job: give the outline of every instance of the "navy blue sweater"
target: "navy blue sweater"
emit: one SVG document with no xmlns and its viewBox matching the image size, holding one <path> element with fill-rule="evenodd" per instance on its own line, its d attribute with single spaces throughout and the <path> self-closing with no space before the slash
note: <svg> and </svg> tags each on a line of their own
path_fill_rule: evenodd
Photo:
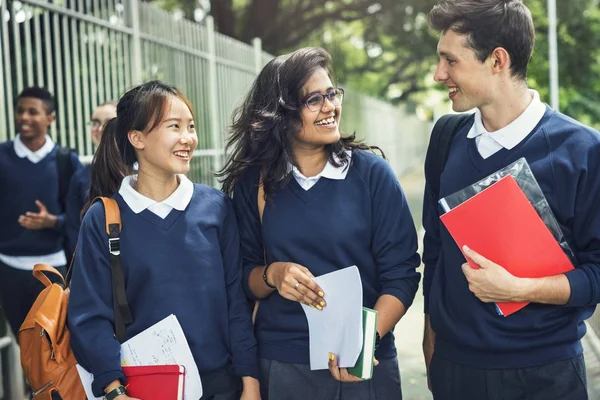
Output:
<svg viewBox="0 0 600 400">
<path fill-rule="evenodd" d="M 195 185 L 194 194 L 185 211 L 172 210 L 164 220 L 147 209 L 136 215 L 118 194 L 113 197 L 118 201 L 123 225 L 121 236 L 121 258 L 124 270 L 127 296 L 135 322 L 127 327 L 127 337 L 130 338 L 171 314 L 175 314 L 182 327 L 201 375 L 232 366 L 234 375 L 258 377 L 256 347 L 250 314 L 241 284 L 242 275 L 239 236 L 235 215 L 231 203 L 221 192 L 203 185 Z M 87 212 L 82 222 L 74 268 L 68 314 L 72 348 L 79 363 L 94 374 L 93 390 L 96 395 L 101 395 L 105 386 L 115 379 L 124 379 L 120 363 L 120 345 L 114 336 L 112 294 L 108 240 L 105 230 L 104 210 L 101 203 L 95 203 Z"/>
<path fill-rule="evenodd" d="M 81 212 L 86 203 L 89 201 L 89 191 L 91 176 L 91 165 L 86 165 L 80 170 L 73 174 L 67 194 L 65 216 L 66 214 L 66 226 L 67 242 L 68 248 L 72 255 L 75 248 L 81 223 Z"/>
<path fill-rule="evenodd" d="M 586 332 L 583 321 L 592 314 L 600 298 L 600 135 L 595 131 L 547 107 L 546 112 L 536 128 L 519 144 L 511 150 L 503 149 L 486 159 L 481 158 L 474 140 L 465 137 L 473 122 L 472 117 L 456 136 L 451 146 L 450 154 L 441 179 L 440 196 L 444 197 L 474 183 L 522 157 L 526 158 L 577 259 L 577 269 L 566 274 L 571 287 L 571 298 L 566 306 L 533 304 L 507 317 L 497 315 L 494 304 L 481 302 L 469 291 L 467 281 L 460 268 L 465 259 L 450 235 L 440 222 L 437 202 L 426 185 L 423 222 L 426 230 L 423 259 L 425 265 L 424 282 L 425 312 L 430 314 L 432 327 L 436 334 L 435 352 L 438 356 L 469 367 L 494 369 L 521 368 L 540 365 L 577 356 L 583 351 L 579 340 Z"/>
<path fill-rule="evenodd" d="M 13 142 L 9 141 L 0 144 L 0 227 L 0 254 L 12 256 L 32 256 L 52 254 L 62 250 L 65 236 L 64 222 L 65 218 L 60 206 L 57 164 L 57 146 L 43 159 L 37 163 L 33 163 L 26 158 L 21 158 L 16 155 Z M 39 200 L 46 206 L 49 213 L 57 216 L 58 223 L 54 229 L 29 230 L 22 227 L 18 222 L 19 216 L 29 212 L 40 212 L 34 200 Z M 76 154 L 71 152 L 71 161 L 74 171 L 78 170 L 81 166 Z"/>
<path fill-rule="evenodd" d="M 248 286 L 250 271 L 257 266 L 263 265 L 263 244 L 266 252 L 267 262 L 293 262 L 305 266 L 317 277 L 355 264 L 359 269 L 363 287 L 363 305 L 372 308 L 380 296 L 386 294 L 395 296 L 408 308 L 413 301 L 421 275 L 415 271 L 421 262 L 417 252 L 417 239 L 414 224 L 405 198 L 399 183 L 387 162 L 373 154 L 362 151 L 354 151 L 352 162 L 345 180 L 321 179 L 307 192 L 291 177 L 288 185 L 277 191 L 272 200 L 268 200 L 264 212 L 262 229 L 260 224 L 257 205 L 258 185 L 258 170 L 249 170 L 235 188 L 234 200 L 240 228 L 244 258 L 244 287 L 249 297 L 254 298 Z M 261 301 L 255 325 L 260 357 L 290 363 L 309 364 L 309 345 L 308 324 L 300 303 L 287 300 L 275 292 Z M 382 340 L 376 354 L 377 358 L 386 359 L 396 356 L 393 333 L 389 332 Z"/>
</svg>

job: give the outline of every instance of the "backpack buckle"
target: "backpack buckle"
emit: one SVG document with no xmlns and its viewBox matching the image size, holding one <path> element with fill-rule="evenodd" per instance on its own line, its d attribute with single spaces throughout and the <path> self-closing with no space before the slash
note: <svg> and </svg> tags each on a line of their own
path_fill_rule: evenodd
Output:
<svg viewBox="0 0 600 400">
<path fill-rule="evenodd" d="M 120 255 L 120 238 L 116 237 L 118 238 L 110 238 L 108 239 L 109 245 L 109 252 L 113 255 L 117 256 Z"/>
</svg>

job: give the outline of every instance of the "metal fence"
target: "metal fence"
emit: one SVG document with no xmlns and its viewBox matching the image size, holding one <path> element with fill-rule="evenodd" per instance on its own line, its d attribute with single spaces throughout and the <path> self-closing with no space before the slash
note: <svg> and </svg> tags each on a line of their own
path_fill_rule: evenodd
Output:
<svg viewBox="0 0 600 400">
<path fill-rule="evenodd" d="M 159 79 L 175 85 L 185 93 L 195 108 L 199 145 L 192 162 L 190 177 L 193 181 L 217 185 L 212 173 L 222 166 L 224 159 L 224 143 L 232 111 L 241 100 L 260 70 L 272 56 L 262 51 L 259 39 L 249 45 L 215 32 L 213 20 L 209 17 L 201 24 L 185 20 L 139 0 L 0 0 L 0 142 L 11 139 L 15 136 L 14 99 L 24 87 L 41 86 L 55 94 L 57 102 L 56 121 L 49 132 L 57 143 L 77 149 L 83 161 L 91 160 L 93 149 L 87 124 L 95 107 L 103 102 L 116 99 L 133 85 L 151 79 Z M 422 161 L 429 131 L 429 124 L 398 108 L 347 88 L 341 127 L 347 132 L 356 132 L 358 137 L 383 148 L 397 174 Z M 7 352 L 4 346 L 2 376 L 6 378 L 7 369 L 16 365 L 6 365 Z M 5 344 L 9 337 L 2 337 L 0 344 Z"/>
</svg>

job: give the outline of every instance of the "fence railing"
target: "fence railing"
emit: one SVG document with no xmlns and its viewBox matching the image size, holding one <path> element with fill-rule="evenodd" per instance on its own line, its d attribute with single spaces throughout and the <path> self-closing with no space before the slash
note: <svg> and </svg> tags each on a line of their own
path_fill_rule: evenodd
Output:
<svg viewBox="0 0 600 400">
<path fill-rule="evenodd" d="M 76 149 L 84 161 L 90 161 L 93 150 L 88 123 L 95 107 L 106 101 L 115 100 L 132 85 L 151 79 L 159 79 L 175 85 L 182 90 L 194 105 L 199 142 L 189 175 L 193 181 L 217 185 L 212 172 L 219 170 L 224 160 L 224 144 L 233 109 L 239 104 L 259 71 L 273 56 L 262 51 L 260 40 L 256 39 L 250 46 L 216 32 L 212 18 L 208 16 L 202 24 L 186 20 L 139 0 L 0 0 L 0 143 L 16 136 L 14 117 L 14 101 L 20 90 L 30 86 L 43 86 L 53 93 L 57 100 L 56 122 L 51 126 L 50 135 L 59 143 Z M 358 137 L 382 148 L 398 175 L 422 160 L 430 126 L 402 109 L 347 89 L 341 126 L 345 132 L 356 132 Z M 3 365 L 3 376 L 8 367 Z"/>
</svg>

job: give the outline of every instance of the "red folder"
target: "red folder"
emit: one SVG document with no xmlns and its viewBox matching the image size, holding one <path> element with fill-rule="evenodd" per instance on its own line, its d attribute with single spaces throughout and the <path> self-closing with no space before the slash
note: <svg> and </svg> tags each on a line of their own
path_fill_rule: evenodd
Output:
<svg viewBox="0 0 600 400">
<path fill-rule="evenodd" d="M 152 366 L 126 366 L 122 367 L 124 373 L 127 379 L 127 391 L 129 396 L 143 400 L 183 400 L 184 392 L 184 384 L 185 370 L 183 365 L 154 365 Z"/>
<path fill-rule="evenodd" d="M 440 217 L 460 249 L 466 245 L 483 256 L 501 266 L 515 276 L 533 278 L 557 275 L 572 270 L 573 266 L 571 262 L 518 185 L 512 176 L 508 175 Z M 529 303 L 496 303 L 501 315 L 507 316 L 519 310 Z M 467 258 L 470 265 L 474 268 L 479 267 Z"/>
</svg>

